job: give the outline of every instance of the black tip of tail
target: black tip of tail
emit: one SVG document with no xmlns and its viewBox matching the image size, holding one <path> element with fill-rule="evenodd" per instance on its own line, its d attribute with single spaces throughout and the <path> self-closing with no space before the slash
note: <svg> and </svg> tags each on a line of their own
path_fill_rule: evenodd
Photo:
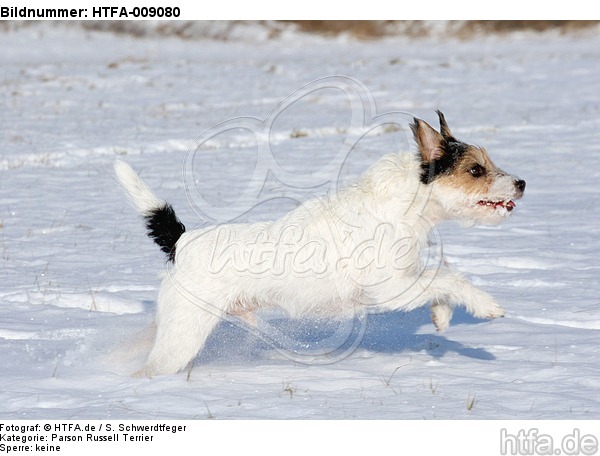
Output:
<svg viewBox="0 0 600 456">
<path fill-rule="evenodd" d="M 175 247 L 178 240 L 185 231 L 185 227 L 178 219 L 171 205 L 166 204 L 153 210 L 145 217 L 148 234 L 168 257 L 168 261 L 174 262 L 175 256 Z"/>
</svg>

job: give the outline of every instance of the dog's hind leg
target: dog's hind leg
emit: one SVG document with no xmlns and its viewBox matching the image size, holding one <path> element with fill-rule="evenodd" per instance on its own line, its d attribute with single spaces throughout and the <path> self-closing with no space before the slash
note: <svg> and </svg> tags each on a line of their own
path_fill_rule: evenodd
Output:
<svg viewBox="0 0 600 456">
<path fill-rule="evenodd" d="M 145 366 L 134 375 L 151 377 L 155 375 L 172 374 L 179 372 L 187 366 L 204 346 L 206 340 L 220 321 L 220 318 L 206 311 L 196 312 L 193 317 L 189 315 L 173 315 L 169 321 L 163 320 L 159 322 L 155 343 L 147 359 Z"/>
<path fill-rule="evenodd" d="M 164 283 L 159 296 L 156 320 L 157 330 L 153 348 L 148 356 L 145 366 L 134 375 L 150 377 L 154 375 L 171 374 L 178 372 L 185 368 L 204 346 L 207 339 L 221 320 L 221 316 L 218 311 L 211 312 L 211 308 L 203 308 L 201 302 L 192 302 L 184 297 L 176 288 Z"/>
</svg>

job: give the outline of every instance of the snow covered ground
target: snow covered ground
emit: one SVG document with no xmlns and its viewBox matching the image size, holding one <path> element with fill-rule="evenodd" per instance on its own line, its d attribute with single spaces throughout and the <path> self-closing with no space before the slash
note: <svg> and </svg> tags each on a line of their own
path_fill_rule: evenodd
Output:
<svg viewBox="0 0 600 456">
<path fill-rule="evenodd" d="M 219 41 L 125 36 L 64 27 L 37 26 L 1 32 L 0 83 L 0 269 L 0 414 L 1 418 L 222 419 L 333 418 L 454 419 L 580 419 L 600 417 L 600 262 L 598 198 L 600 194 L 600 36 L 594 35 L 526 34 L 459 41 L 388 39 L 363 42 L 292 35 L 273 40 Z M 437 241 L 450 263 L 499 300 L 507 311 L 506 319 L 480 322 L 458 309 L 448 332 L 437 335 L 426 310 L 370 316 L 354 325 L 331 328 L 332 323 L 290 321 L 277 314 L 266 316 L 272 326 L 306 350 L 322 349 L 341 329 L 358 344 L 328 363 L 321 357 L 307 364 L 297 362 L 234 322 L 223 323 L 189 373 L 148 379 L 130 377 L 140 359 L 126 360 L 124 354 L 151 320 L 165 257 L 146 237 L 142 224 L 113 178 L 112 162 L 119 157 L 134 166 L 160 196 L 172 202 L 182 220 L 190 228 L 202 223 L 193 202 L 201 195 L 213 206 L 231 203 L 230 211 L 238 211 L 251 201 L 235 199 L 246 187 L 268 140 L 278 165 L 308 188 L 339 150 L 346 136 L 358 133 L 348 97 L 334 86 L 285 105 L 266 133 L 255 139 L 245 130 L 230 130 L 205 142 L 193 155 L 193 180 L 181 172 L 196 137 L 214 125 L 242 115 L 265 119 L 278 103 L 301 86 L 329 75 L 351 76 L 369 88 L 380 113 L 405 110 L 434 123 L 434 109 L 443 109 L 456 137 L 485 146 L 499 166 L 527 180 L 527 192 L 505 226 L 464 229 L 453 224 L 441 225 Z M 380 155 L 405 147 L 404 131 L 382 128 L 365 139 L 349 158 L 346 178 L 365 168 Z M 244 216 L 252 220 L 279 217 L 290 200 L 277 199 Z"/>
</svg>

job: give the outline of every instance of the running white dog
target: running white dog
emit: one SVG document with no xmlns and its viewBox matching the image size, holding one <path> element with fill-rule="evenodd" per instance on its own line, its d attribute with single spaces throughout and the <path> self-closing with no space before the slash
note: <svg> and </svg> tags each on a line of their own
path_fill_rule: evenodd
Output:
<svg viewBox="0 0 600 456">
<path fill-rule="evenodd" d="M 442 114 L 439 110 L 440 132 L 416 117 L 411 127 L 420 153 L 386 155 L 365 172 L 355 184 L 323 199 L 311 199 L 277 221 L 257 224 L 230 224 L 186 232 L 169 204 L 157 198 L 134 171 L 125 162 L 117 161 L 114 166 L 119 180 L 146 221 L 149 234 L 173 262 L 162 283 L 158 297 L 154 345 L 140 374 L 149 376 L 179 372 L 191 362 L 221 319 L 229 315 L 248 317 L 254 310 L 275 306 L 285 309 L 292 318 L 310 315 L 333 317 L 356 314 L 357 310 L 406 311 L 431 303 L 433 321 L 440 332 L 449 327 L 453 306 L 464 305 L 468 312 L 479 318 L 502 317 L 504 312 L 491 296 L 475 287 L 459 274 L 439 264 L 425 268 L 421 252 L 435 223 L 453 218 L 465 225 L 499 223 L 506 219 L 524 193 L 525 182 L 497 168 L 482 148 L 463 143 L 453 136 Z"/>
</svg>

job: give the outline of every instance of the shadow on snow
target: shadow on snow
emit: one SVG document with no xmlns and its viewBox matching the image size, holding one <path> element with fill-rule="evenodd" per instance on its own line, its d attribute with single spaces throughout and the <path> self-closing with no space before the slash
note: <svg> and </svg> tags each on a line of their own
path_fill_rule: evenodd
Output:
<svg viewBox="0 0 600 456">
<path fill-rule="evenodd" d="M 367 351 L 377 353 L 395 354 L 411 352 L 425 352 L 433 358 L 441 358 L 450 352 L 470 358 L 487 361 L 496 359 L 494 355 L 482 348 L 469 347 L 441 335 L 428 333 L 419 334 L 420 327 L 432 327 L 428 308 L 423 308 L 408 313 L 396 312 L 373 314 L 347 321 L 297 320 L 279 317 L 265 319 L 263 324 L 256 327 L 250 326 L 236 319 L 224 322 L 217 328 L 208 340 L 204 349 L 196 359 L 194 364 L 225 363 L 274 359 L 309 364 L 330 364 L 352 355 L 356 351 Z M 460 308 L 456 308 L 452 322 L 453 325 L 463 324 L 467 325 L 480 324 L 482 320 L 475 319 Z"/>
</svg>

